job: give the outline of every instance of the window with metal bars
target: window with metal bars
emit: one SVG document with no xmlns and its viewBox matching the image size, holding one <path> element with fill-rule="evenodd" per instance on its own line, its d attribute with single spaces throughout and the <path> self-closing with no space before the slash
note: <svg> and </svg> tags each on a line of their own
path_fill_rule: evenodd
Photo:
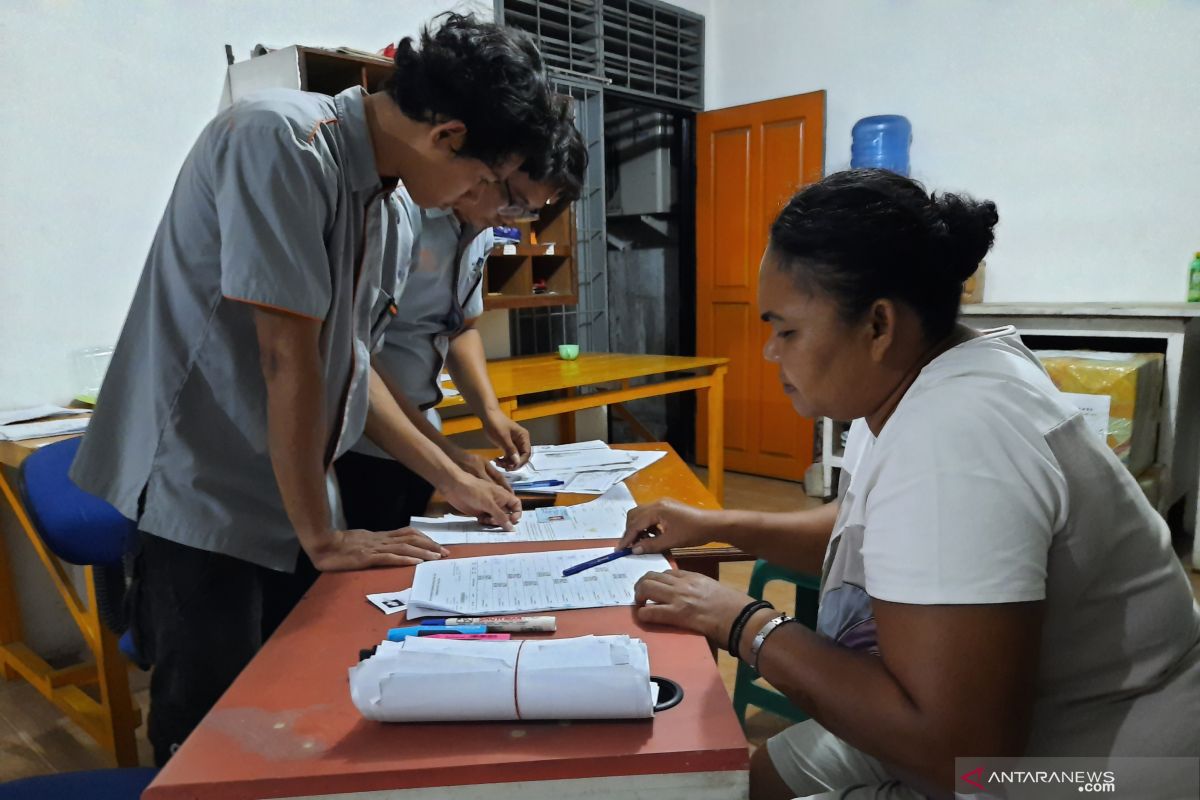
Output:
<svg viewBox="0 0 1200 800">
<path fill-rule="evenodd" d="M 532 34 L 550 66 L 612 81 L 605 91 L 654 98 L 692 109 L 703 108 L 703 72 L 704 18 L 660 0 L 496 0 L 497 20 Z"/>
<path fill-rule="evenodd" d="M 510 313 L 510 344 L 513 355 L 553 352 L 559 344 L 576 343 L 585 351 L 601 352 L 609 350 L 608 314 L 608 281 L 605 253 L 606 231 L 604 173 L 604 138 L 602 98 L 598 82 L 559 78 L 554 81 L 556 91 L 571 97 L 574 104 L 574 121 L 588 147 L 589 163 L 580 197 L 575 204 L 576 236 L 574 252 L 578 291 L 577 305 L 512 309 Z"/>
<path fill-rule="evenodd" d="M 601 75 L 601 47 L 599 15 L 599 0 L 497 0 L 496 7 L 497 20 L 527 32 L 535 38 L 548 66 L 594 76 Z"/>
<path fill-rule="evenodd" d="M 653 0 L 603 0 L 602 15 L 604 77 L 630 94 L 669 100 L 697 109 L 703 106 L 703 18 L 664 3 Z"/>
</svg>

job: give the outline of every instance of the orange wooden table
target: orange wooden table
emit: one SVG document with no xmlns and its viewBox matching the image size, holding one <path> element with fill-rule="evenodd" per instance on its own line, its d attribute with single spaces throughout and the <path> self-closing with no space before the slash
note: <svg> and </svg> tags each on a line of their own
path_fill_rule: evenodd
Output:
<svg viewBox="0 0 1200 800">
<path fill-rule="evenodd" d="M 642 638 L 648 645 L 652 673 L 673 679 L 684 688 L 683 702 L 649 720 L 588 722 L 502 722 L 387 725 L 364 720 L 350 702 L 347 674 L 359 651 L 380 641 L 388 628 L 404 624 L 403 615 L 384 616 L 364 599 L 366 594 L 410 587 L 413 567 L 323 575 L 143 795 L 143 800 L 370 797 L 376 800 L 474 800 L 654 796 L 656 800 L 745 798 L 747 794 L 748 747 L 704 638 L 675 629 L 642 626 L 629 607 L 559 611 L 557 637 L 625 633 Z M 689 501 L 717 505 L 674 452 L 628 481 L 640 503 L 674 492 Z M 604 546 L 610 541 L 453 546 L 452 557 Z"/>
<path fill-rule="evenodd" d="M 561 441 L 574 441 L 574 413 L 584 409 L 610 405 L 646 440 L 654 439 L 645 428 L 622 404 L 628 401 L 686 391 L 697 391 L 708 409 L 706 435 L 710 491 L 719 500 L 723 496 L 724 460 L 724 381 L 728 368 L 729 358 L 607 353 L 583 353 L 575 361 L 563 361 L 555 355 L 541 355 L 488 361 L 487 369 L 502 411 L 516 421 L 559 415 Z M 482 423 L 472 415 L 443 419 L 443 432 L 448 435 L 479 429 Z M 567 396 L 521 404 L 521 396 L 564 391 Z M 443 401 L 437 408 L 448 409 L 464 405 L 463 398 L 456 396 Z M 661 381 L 649 382 L 654 377 L 665 377 Z"/>
</svg>

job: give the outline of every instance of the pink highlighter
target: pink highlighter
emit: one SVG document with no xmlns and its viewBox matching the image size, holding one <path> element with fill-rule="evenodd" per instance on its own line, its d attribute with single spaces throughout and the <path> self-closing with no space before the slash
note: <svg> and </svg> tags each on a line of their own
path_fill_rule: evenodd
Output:
<svg viewBox="0 0 1200 800">
<path fill-rule="evenodd" d="M 472 640 L 499 641 L 510 640 L 512 635 L 508 633 L 461 634 L 451 633 L 445 634 L 427 634 L 420 638 L 441 639 Z"/>
</svg>

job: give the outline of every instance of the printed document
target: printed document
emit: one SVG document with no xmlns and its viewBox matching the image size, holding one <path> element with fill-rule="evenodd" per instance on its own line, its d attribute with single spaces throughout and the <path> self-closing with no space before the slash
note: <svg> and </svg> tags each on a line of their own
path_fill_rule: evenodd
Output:
<svg viewBox="0 0 1200 800">
<path fill-rule="evenodd" d="M 472 517 L 449 515 L 441 517 L 412 517 L 410 525 L 442 545 L 463 544 L 483 544 L 537 541 L 554 541 L 620 538 L 624 534 L 627 512 L 637 505 L 625 484 L 618 484 L 603 495 L 587 503 L 571 506 L 540 508 L 524 512 L 515 526 L 515 532 L 505 532 L 497 527 L 485 526 Z"/>
<path fill-rule="evenodd" d="M 635 604 L 634 584 L 646 573 L 670 569 L 669 562 L 660 554 L 626 556 L 568 577 L 561 576 L 564 569 L 613 552 L 610 547 L 513 554 L 423 562 L 416 566 L 413 587 L 408 599 L 407 617 L 413 619 L 428 616 L 481 616 Z"/>
</svg>

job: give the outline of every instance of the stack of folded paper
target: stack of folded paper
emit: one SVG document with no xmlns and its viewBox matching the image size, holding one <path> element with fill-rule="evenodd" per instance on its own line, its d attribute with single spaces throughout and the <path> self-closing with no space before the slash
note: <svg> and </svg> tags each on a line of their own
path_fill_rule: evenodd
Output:
<svg viewBox="0 0 1200 800">
<path fill-rule="evenodd" d="M 648 651 L 643 641 L 620 634 L 551 640 L 470 641 L 409 637 L 400 642 L 383 641 L 372 655 L 349 670 L 351 700 L 366 719 L 387 722 L 416 722 L 555 719 L 620 719 L 653 717 L 659 687 L 650 681 Z"/>
<path fill-rule="evenodd" d="M 558 445 L 538 445 L 533 447 L 530 462 L 521 469 L 506 474 L 514 490 L 523 492 L 592 494 L 600 495 L 666 455 L 666 451 L 630 451 L 613 449 L 601 440 Z"/>
</svg>

